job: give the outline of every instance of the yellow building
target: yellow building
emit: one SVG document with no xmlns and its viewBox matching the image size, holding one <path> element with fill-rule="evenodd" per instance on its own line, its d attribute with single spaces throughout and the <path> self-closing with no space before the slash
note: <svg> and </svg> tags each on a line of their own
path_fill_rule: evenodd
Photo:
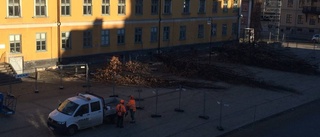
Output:
<svg viewBox="0 0 320 137">
<path fill-rule="evenodd" d="M 149 51 L 153 52 L 170 47 L 186 46 L 190 45 L 197 46 L 206 46 L 225 41 L 237 39 L 239 15 L 238 11 L 240 4 L 240 0 L 1 0 L 0 5 L 5 8 L 0 8 L 0 62 L 9 62 L 19 72 L 36 67 L 42 67 L 56 65 L 57 62 L 84 61 L 89 61 L 106 60 L 105 55 L 119 55 L 134 56 L 136 52 L 145 51 Z"/>
</svg>

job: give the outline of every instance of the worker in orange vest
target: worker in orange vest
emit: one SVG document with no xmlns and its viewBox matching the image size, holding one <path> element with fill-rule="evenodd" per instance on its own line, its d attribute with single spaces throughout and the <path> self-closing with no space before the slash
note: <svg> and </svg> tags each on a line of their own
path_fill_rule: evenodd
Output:
<svg viewBox="0 0 320 137">
<path fill-rule="evenodd" d="M 126 107 L 124 105 L 124 100 L 121 99 L 119 104 L 116 106 L 117 116 L 117 127 L 123 128 L 123 122 L 124 116 L 126 112 Z"/>
<path fill-rule="evenodd" d="M 128 108 L 130 113 L 131 119 L 130 123 L 135 123 L 135 117 L 136 107 L 136 103 L 134 98 L 131 94 L 129 97 L 130 97 L 129 101 L 126 106 L 128 107 L 126 108 Z"/>
</svg>

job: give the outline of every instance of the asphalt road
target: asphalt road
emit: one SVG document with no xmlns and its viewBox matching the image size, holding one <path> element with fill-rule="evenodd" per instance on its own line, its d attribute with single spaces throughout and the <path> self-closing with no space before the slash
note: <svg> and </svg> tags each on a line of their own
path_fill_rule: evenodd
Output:
<svg viewBox="0 0 320 137">
<path fill-rule="evenodd" d="M 282 113 L 277 115 L 247 126 L 222 136 L 220 137 L 320 137 L 320 129 L 319 131 L 320 123 L 320 99 L 288 111 Z"/>
</svg>

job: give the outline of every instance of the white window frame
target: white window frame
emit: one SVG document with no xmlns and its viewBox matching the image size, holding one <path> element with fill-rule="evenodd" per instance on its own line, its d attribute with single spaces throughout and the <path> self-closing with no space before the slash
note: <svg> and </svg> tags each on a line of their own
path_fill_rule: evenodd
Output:
<svg viewBox="0 0 320 137">
<path fill-rule="evenodd" d="M 45 32 L 41 32 L 43 33 L 36 33 L 36 45 L 35 43 L 36 47 L 36 51 L 46 51 L 47 49 L 47 42 L 46 37 L 47 37 Z M 43 44 L 42 42 L 46 42 L 44 44 L 45 44 L 43 48 Z M 40 45 L 38 45 L 38 42 L 40 42 Z"/>
<path fill-rule="evenodd" d="M 117 32 L 117 44 L 125 44 L 125 29 L 121 28 L 123 29 L 118 29 Z"/>
<path fill-rule="evenodd" d="M 45 5 L 44 5 L 41 3 L 40 5 L 35 2 L 38 0 L 34 0 L 34 13 L 35 17 L 47 17 L 48 13 L 49 15 L 48 11 L 47 0 L 43 0 L 45 1 Z M 44 6 L 45 13 L 43 14 L 45 15 L 37 15 L 37 9 L 36 11 L 37 7 L 38 6 Z"/>
<path fill-rule="evenodd" d="M 83 4 L 82 9 L 83 7 L 82 11 L 83 9 L 82 13 L 83 11 L 83 15 L 87 15 L 88 16 L 92 15 L 93 6 L 92 6 L 92 0 L 88 0 L 83 0 Z M 91 3 L 89 2 L 90 1 L 91 1 Z M 90 10 L 89 8 L 90 6 Z"/>
<path fill-rule="evenodd" d="M 21 10 L 22 12 L 21 8 L 22 8 L 21 4 L 21 0 L 19 0 L 18 5 L 16 4 L 18 3 L 14 3 L 14 0 L 7 0 L 7 4 L 8 2 L 7 7 L 7 17 L 21 17 Z M 10 15 L 10 7 L 13 7 L 13 11 L 13 15 Z M 16 15 L 14 14 L 15 12 L 16 7 L 18 7 L 18 13 L 19 11 L 18 15 Z M 13 2 L 11 5 L 9 1 L 13 1 Z"/>
<path fill-rule="evenodd" d="M 13 35 L 9 35 L 10 50 L 10 53 L 20 53 L 22 52 L 21 47 L 22 47 L 21 44 L 21 35 L 19 34 L 11 34 Z M 19 48 L 17 48 L 17 44 L 19 44 Z M 12 44 L 14 45 L 12 48 Z M 19 51 L 16 50 L 19 49 Z"/>
<path fill-rule="evenodd" d="M 101 10 L 101 14 L 104 15 L 110 15 L 110 0 L 102 0 Z"/>
<path fill-rule="evenodd" d="M 153 42 L 157 42 L 158 40 L 158 27 L 151 27 L 150 32 L 151 33 L 150 36 L 150 41 Z"/>
<path fill-rule="evenodd" d="M 69 32 L 62 32 L 61 35 L 61 48 L 65 50 L 67 49 L 71 49 L 72 48 L 71 41 L 71 33 Z"/>
<path fill-rule="evenodd" d="M 118 0 L 118 15 L 126 15 L 126 0 Z"/>
<path fill-rule="evenodd" d="M 61 16 L 70 16 L 71 14 L 71 0 L 69 0 L 69 3 L 66 2 L 67 0 L 61 0 L 61 7 L 60 12 L 61 12 Z M 67 7 L 69 8 L 69 14 L 66 14 L 67 12 L 66 13 L 67 9 L 66 11 Z M 61 9 L 66 9 L 64 11 L 66 12 L 64 13 L 62 12 L 63 10 Z M 64 1 L 64 3 L 62 2 Z"/>
<path fill-rule="evenodd" d="M 228 11 L 228 0 L 223 0 L 223 13 L 227 13 Z"/>
<path fill-rule="evenodd" d="M 110 30 L 108 29 L 104 29 L 102 30 L 101 31 L 101 46 L 106 46 L 110 45 Z"/>
</svg>

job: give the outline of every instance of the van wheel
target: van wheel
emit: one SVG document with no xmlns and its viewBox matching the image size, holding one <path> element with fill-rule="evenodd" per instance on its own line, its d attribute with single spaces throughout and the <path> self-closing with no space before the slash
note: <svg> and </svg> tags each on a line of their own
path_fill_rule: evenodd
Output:
<svg viewBox="0 0 320 137">
<path fill-rule="evenodd" d="M 77 127 L 73 125 L 69 127 L 68 126 L 67 133 L 67 134 L 71 136 L 72 135 L 74 135 L 77 131 Z"/>
</svg>

